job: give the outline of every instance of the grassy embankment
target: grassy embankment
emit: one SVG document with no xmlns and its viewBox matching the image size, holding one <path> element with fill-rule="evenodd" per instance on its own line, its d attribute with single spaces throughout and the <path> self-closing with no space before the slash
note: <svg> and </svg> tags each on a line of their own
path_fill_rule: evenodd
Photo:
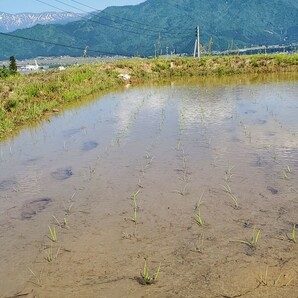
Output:
<svg viewBox="0 0 298 298">
<path fill-rule="evenodd" d="M 143 59 L 137 59 L 118 61 L 111 63 L 104 63 L 93 65 L 74 66 L 62 72 L 56 71 L 41 73 L 37 73 L 25 76 L 14 76 L 0 79 L 0 140 L 15 133 L 22 127 L 31 123 L 35 123 L 68 105 L 85 97 L 102 91 L 121 86 L 127 83 L 123 79 L 119 78 L 119 74 L 130 74 L 132 84 L 164 78 L 186 76 L 215 76 L 239 74 L 293 72 L 298 72 L 298 54 L 293 55 L 273 55 L 206 57 L 196 60 L 189 58 L 176 58 L 172 60 L 172 66 L 170 60 L 156 59 L 151 60 Z"/>
</svg>

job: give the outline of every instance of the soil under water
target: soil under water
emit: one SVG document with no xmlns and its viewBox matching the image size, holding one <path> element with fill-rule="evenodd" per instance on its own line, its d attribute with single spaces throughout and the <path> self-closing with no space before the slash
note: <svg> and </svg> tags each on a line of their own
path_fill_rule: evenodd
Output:
<svg viewBox="0 0 298 298">
<path fill-rule="evenodd" d="M 67 111 L 34 129 L 24 131 L 19 136 L 0 145 L 0 297 L 289 297 L 298 298 L 298 243 L 293 242 L 293 230 L 298 224 L 298 91 L 297 76 L 291 77 L 238 77 L 171 82 L 162 86 L 150 86 L 130 88 L 119 93 L 112 93 L 79 108 Z M 157 282 L 151 285 L 142 285 L 140 278 L 145 258 L 151 275 L 161 266 Z M 49 228 L 56 230 L 57 242 L 52 241 Z M 195 220 L 199 212 L 204 225 Z"/>
</svg>

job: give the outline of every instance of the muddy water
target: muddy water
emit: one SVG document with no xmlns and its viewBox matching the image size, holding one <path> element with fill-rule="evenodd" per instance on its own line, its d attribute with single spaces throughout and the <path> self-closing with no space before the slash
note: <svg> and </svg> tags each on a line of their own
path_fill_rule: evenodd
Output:
<svg viewBox="0 0 298 298">
<path fill-rule="evenodd" d="M 174 81 L 161 86 L 131 88 L 119 93 L 112 93 L 79 108 L 67 111 L 34 129 L 24 131 L 16 138 L 0 145 L 0 298 L 23 294 L 28 297 L 298 297 L 298 274 L 297 243 L 291 242 L 293 225 L 298 224 L 298 90 L 297 77 L 238 78 Z M 161 262 L 161 270 L 156 285 L 144 286 L 139 283 L 145 257 L 152 275 Z M 49 227 L 56 229 L 57 241 L 51 242 Z M 199 207 L 204 224 L 200 226 L 195 219 Z M 254 227 L 260 234 L 255 246 L 252 239 Z M 136 213 L 134 209 L 133 194 L 137 192 L 136 199 Z"/>
</svg>

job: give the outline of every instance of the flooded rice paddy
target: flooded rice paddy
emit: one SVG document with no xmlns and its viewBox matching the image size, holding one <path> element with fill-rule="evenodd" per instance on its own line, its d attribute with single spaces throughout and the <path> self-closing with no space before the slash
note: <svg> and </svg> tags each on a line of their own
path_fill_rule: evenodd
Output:
<svg viewBox="0 0 298 298">
<path fill-rule="evenodd" d="M 0 145 L 0 297 L 93 297 L 298 297 L 298 244 L 295 239 L 295 232 L 298 227 L 298 78 L 259 77 L 255 76 L 168 82 L 162 86 L 151 86 L 131 88 L 106 95 L 81 107 L 69 110 L 36 128 L 23 131 L 19 136 Z M 151 275 L 161 266 L 157 282 L 152 285 L 141 285 L 145 258 Z M 49 226 L 53 234 L 55 228 L 57 240 L 51 235 Z"/>
</svg>

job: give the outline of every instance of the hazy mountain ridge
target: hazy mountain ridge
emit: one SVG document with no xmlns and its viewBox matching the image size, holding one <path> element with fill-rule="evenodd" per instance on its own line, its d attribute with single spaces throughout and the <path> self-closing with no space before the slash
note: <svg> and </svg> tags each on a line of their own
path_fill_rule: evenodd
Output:
<svg viewBox="0 0 298 298">
<path fill-rule="evenodd" d="M 254 45 L 289 44 L 298 41 L 298 6 L 296 0 L 196 0 L 149 0 L 134 6 L 110 7 L 99 13 L 93 14 L 90 20 L 82 20 L 62 25 L 39 25 L 29 29 L 14 31 L 15 35 L 43 40 L 66 45 L 66 48 L 61 46 L 30 42 L 10 37 L 0 36 L 0 52 L 6 58 L 13 54 L 18 58 L 32 57 L 36 56 L 83 55 L 83 49 L 88 46 L 88 55 L 99 55 L 99 51 L 130 55 L 154 55 L 155 51 L 164 53 L 175 51 L 192 53 L 195 36 L 195 27 L 199 24 L 201 31 L 201 43 L 206 49 L 212 36 L 212 50 L 234 49 Z M 68 46 L 82 48 L 77 50 Z"/>
<path fill-rule="evenodd" d="M 25 13 L 11 14 L 0 12 L 0 32 L 10 32 L 14 31 L 18 29 L 30 28 L 38 24 L 63 24 L 75 21 L 80 19 L 84 14 L 79 14 L 68 12 L 55 12 L 33 13 Z"/>
</svg>

